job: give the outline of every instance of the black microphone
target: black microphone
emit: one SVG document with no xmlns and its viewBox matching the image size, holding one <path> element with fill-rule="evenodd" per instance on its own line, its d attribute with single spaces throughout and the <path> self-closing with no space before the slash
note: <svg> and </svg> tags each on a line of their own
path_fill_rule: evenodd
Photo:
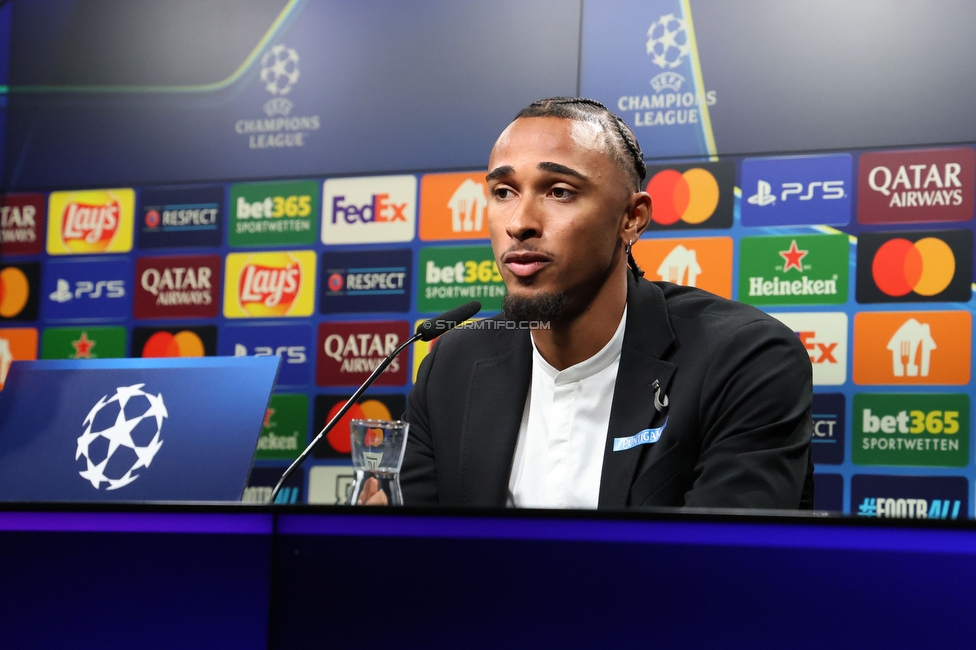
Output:
<svg viewBox="0 0 976 650">
<path fill-rule="evenodd" d="M 417 326 L 416 333 L 421 341 L 430 341 L 474 316 L 483 307 L 479 301 L 472 301 L 447 311 L 432 319 L 425 320 Z"/>
<path fill-rule="evenodd" d="M 340 420 L 358 399 L 402 350 L 418 340 L 429 341 L 454 328 L 475 315 L 481 308 L 481 302 L 473 301 L 447 311 L 432 319 L 426 320 L 419 324 L 414 335 L 398 347 L 379 364 L 365 381 L 295 460 L 285 471 L 273 490 L 268 503 L 274 503 L 277 496 L 286 481 L 307 458 L 313 450 Z"/>
</svg>

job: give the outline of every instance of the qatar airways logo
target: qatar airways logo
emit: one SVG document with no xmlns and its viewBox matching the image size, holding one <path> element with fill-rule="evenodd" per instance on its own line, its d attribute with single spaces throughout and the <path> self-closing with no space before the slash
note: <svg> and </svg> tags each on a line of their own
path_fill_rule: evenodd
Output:
<svg viewBox="0 0 976 650">
<path fill-rule="evenodd" d="M 963 221 L 972 219 L 974 211 L 974 186 L 976 182 L 976 152 L 968 147 L 865 153 L 860 157 L 859 166 L 858 221 L 867 224 L 933 222 L 941 221 Z"/>
<path fill-rule="evenodd" d="M 316 370 L 316 383 L 321 386 L 347 386 L 360 384 L 404 341 L 410 336 L 409 324 L 405 321 L 379 321 L 375 322 L 339 322 L 321 323 L 318 332 L 318 350 Z M 401 357 L 393 360 L 376 380 L 376 385 L 401 386 L 406 383 L 406 365 Z"/>
<path fill-rule="evenodd" d="M 220 282 L 220 257 L 216 255 L 185 256 L 140 258 L 136 264 L 136 275 L 138 282 L 135 300 L 135 318 L 161 318 L 212 317 L 217 315 L 218 299 L 215 292 Z"/>
</svg>

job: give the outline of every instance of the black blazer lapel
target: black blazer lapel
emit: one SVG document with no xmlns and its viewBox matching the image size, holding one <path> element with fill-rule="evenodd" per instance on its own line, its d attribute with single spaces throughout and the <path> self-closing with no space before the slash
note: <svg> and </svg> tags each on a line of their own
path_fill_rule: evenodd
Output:
<svg viewBox="0 0 976 650">
<path fill-rule="evenodd" d="M 667 413 L 666 407 L 660 414 L 654 405 L 653 381 L 658 380 L 662 395 L 666 394 L 676 367 L 660 359 L 676 341 L 670 324 L 663 293 L 658 286 L 642 280 L 638 283 L 628 271 L 628 316 L 613 397 L 600 486 L 599 508 L 626 507 L 631 486 L 639 463 L 650 445 L 644 444 L 622 451 L 613 452 L 613 438 L 632 436 L 652 426 L 662 426 Z"/>
<path fill-rule="evenodd" d="M 470 375 L 462 429 L 460 451 L 461 499 L 465 505 L 503 507 L 506 503 L 509 479 L 520 426 L 531 379 L 532 349 L 528 331 L 515 332 L 499 332 L 496 339 L 497 355 L 476 361 Z"/>
</svg>

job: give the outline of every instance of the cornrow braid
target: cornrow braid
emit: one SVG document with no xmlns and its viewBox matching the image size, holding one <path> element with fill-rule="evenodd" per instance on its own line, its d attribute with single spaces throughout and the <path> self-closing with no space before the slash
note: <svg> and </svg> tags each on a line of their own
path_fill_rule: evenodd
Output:
<svg viewBox="0 0 976 650">
<path fill-rule="evenodd" d="M 633 132 L 623 119 L 611 111 L 603 104 L 591 99 L 579 97 L 555 97 L 534 102 L 517 114 L 514 119 L 526 117 L 556 117 L 582 121 L 596 122 L 601 124 L 608 130 L 612 123 L 612 132 L 619 136 L 619 143 L 608 133 L 608 143 L 611 147 L 611 153 L 634 180 L 635 190 L 639 192 L 646 176 L 646 169 L 641 148 Z M 623 157 L 619 146 L 621 142 L 628 155 Z"/>
<path fill-rule="evenodd" d="M 643 153 L 634 133 L 621 117 L 612 112 L 603 104 L 591 99 L 579 97 L 556 97 L 536 101 L 520 111 L 514 119 L 533 117 L 554 117 L 580 121 L 594 122 L 603 126 L 607 142 L 609 155 L 632 180 L 634 192 L 640 192 L 646 177 L 646 169 Z M 628 264 L 635 277 L 642 277 L 644 273 L 637 264 L 628 245 L 627 250 Z M 626 149 L 627 155 L 623 154 L 622 149 Z"/>
</svg>

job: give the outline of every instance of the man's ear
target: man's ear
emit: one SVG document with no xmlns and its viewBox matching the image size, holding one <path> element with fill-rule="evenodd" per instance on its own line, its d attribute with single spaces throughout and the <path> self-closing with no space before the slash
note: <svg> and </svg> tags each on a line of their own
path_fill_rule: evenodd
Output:
<svg viewBox="0 0 976 650">
<path fill-rule="evenodd" d="M 623 228 L 622 237 L 624 241 L 637 241 L 647 226 L 650 220 L 653 208 L 651 196 L 646 192 L 637 192 L 630 197 L 628 214 L 623 224 Z"/>
</svg>

